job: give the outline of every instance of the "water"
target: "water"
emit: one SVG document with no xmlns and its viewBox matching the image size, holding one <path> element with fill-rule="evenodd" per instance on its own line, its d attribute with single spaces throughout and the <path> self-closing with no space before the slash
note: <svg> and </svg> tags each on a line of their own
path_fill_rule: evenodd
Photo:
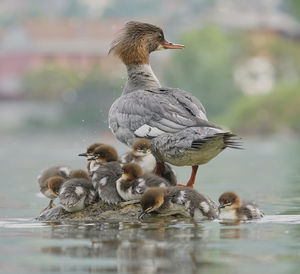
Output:
<svg viewBox="0 0 300 274">
<path fill-rule="evenodd" d="M 95 136 L 86 137 L 86 134 L 1 136 L 0 157 L 1 161 L 0 224 L 0 273 L 72 273 L 97 272 L 108 273 L 116 272 L 125 273 L 202 273 L 299 273 L 300 257 L 300 213 L 300 140 L 287 138 L 269 138 L 245 139 L 245 151 L 226 150 L 210 163 L 200 167 L 196 185 L 197 189 L 215 199 L 224 191 L 235 190 L 243 198 L 256 200 L 266 215 L 262 220 L 243 223 L 201 222 L 177 218 L 165 219 L 146 218 L 141 222 L 64 223 L 36 223 L 33 218 L 45 207 L 48 201 L 38 195 L 38 188 L 36 178 L 40 170 L 52 164 L 66 163 L 75 168 L 86 166 L 83 158 L 75 157 L 91 142 L 95 140 Z M 189 167 L 176 169 L 181 182 L 186 182 L 190 171 Z M 126 151 L 125 147 L 119 145 L 119 151 Z"/>
</svg>

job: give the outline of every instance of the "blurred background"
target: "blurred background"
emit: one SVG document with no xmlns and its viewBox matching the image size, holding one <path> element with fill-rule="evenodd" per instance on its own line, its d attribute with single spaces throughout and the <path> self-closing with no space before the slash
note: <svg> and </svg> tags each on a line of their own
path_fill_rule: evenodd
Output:
<svg viewBox="0 0 300 274">
<path fill-rule="evenodd" d="M 0 0 L 0 7 L 0 247 L 0 264 L 2 273 L 97 272 L 102 269 L 106 273 L 119 271 L 126 274 L 125 266 L 137 273 L 198 273 L 200 269 L 208 269 L 208 273 L 299 273 L 299 245 L 300 225 L 299 216 L 300 204 L 300 0 L 292 0 L 100 0 Z M 186 221 L 168 224 L 162 219 L 156 224 L 151 222 L 132 225 L 117 222 L 111 226 L 60 226 L 30 223 L 49 202 L 41 197 L 36 179 L 41 170 L 55 164 L 66 164 L 74 168 L 85 168 L 87 160 L 76 156 L 94 141 L 113 144 L 121 154 L 129 149 L 115 140 L 108 128 L 107 115 L 111 104 L 121 93 L 127 77 L 125 68 L 116 57 L 108 55 L 110 44 L 118 30 L 130 19 L 152 23 L 162 27 L 168 40 L 185 45 L 185 49 L 154 52 L 151 56 L 151 65 L 162 85 L 181 88 L 193 93 L 205 106 L 209 120 L 230 129 L 243 138 L 244 150 L 227 149 L 209 163 L 199 167 L 195 188 L 216 201 L 223 191 L 234 190 L 244 199 L 255 200 L 265 213 L 267 218 L 264 222 L 231 226 L 216 223 L 191 223 L 189 227 Z M 186 183 L 190 174 L 190 167 L 175 168 L 180 183 Z"/>
<path fill-rule="evenodd" d="M 201 100 L 207 111 L 209 119 L 227 127 L 241 135 L 274 134 L 292 134 L 300 132 L 300 21 L 300 2 L 296 0 L 201 0 L 173 1 L 126 0 L 122 1 L 110 0 L 95 1 L 91 0 L 2 0 L 0 11 L 0 132 L 5 134 L 14 133 L 47 133 L 88 132 L 97 135 L 108 134 L 107 113 L 113 100 L 119 96 L 126 81 L 126 70 L 116 58 L 108 55 L 109 45 L 117 31 L 129 20 L 138 20 L 160 25 L 164 30 L 166 38 L 173 42 L 182 43 L 187 47 L 183 50 L 152 53 L 151 61 L 154 70 L 163 85 L 181 88 L 191 92 Z"/>
</svg>

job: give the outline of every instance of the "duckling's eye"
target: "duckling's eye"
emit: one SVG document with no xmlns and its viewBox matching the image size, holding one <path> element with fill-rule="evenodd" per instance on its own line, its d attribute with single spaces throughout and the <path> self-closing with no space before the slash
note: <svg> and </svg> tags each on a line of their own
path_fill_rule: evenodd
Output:
<svg viewBox="0 0 300 274">
<path fill-rule="evenodd" d="M 162 33 L 160 33 L 159 32 L 158 37 L 161 41 L 163 38 L 163 37 Z"/>
</svg>

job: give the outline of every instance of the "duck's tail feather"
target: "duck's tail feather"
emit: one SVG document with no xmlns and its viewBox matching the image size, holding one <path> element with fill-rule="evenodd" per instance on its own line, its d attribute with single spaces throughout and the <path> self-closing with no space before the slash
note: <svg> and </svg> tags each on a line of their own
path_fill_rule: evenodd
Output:
<svg viewBox="0 0 300 274">
<path fill-rule="evenodd" d="M 221 135 L 223 138 L 223 149 L 228 148 L 226 147 L 237 149 L 243 149 L 242 144 L 242 138 L 230 132 L 221 132 L 210 136 L 206 137 L 202 139 L 194 140 L 192 143 L 191 148 L 194 149 L 201 149 L 203 146 L 208 144 L 208 143 L 216 141 Z"/>
</svg>

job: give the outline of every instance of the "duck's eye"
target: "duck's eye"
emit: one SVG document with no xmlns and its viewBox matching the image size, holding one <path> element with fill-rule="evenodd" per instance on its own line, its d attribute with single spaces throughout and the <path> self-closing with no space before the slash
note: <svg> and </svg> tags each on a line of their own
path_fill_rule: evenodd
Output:
<svg viewBox="0 0 300 274">
<path fill-rule="evenodd" d="M 161 41 L 163 38 L 163 37 L 162 33 L 160 33 L 159 32 L 158 37 Z"/>
</svg>

